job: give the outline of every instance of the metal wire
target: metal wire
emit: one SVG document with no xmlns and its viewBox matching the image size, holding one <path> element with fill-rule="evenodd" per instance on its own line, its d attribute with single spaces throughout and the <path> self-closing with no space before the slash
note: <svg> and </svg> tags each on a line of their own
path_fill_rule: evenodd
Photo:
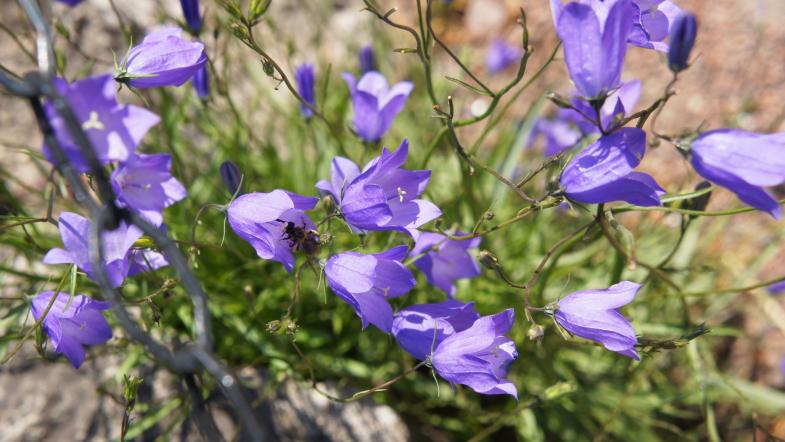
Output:
<svg viewBox="0 0 785 442">
<path fill-rule="evenodd" d="M 53 160 L 54 166 L 69 184 L 78 203 L 89 213 L 92 220 L 89 240 L 91 267 L 103 298 L 112 302 L 114 312 L 121 326 L 131 338 L 142 345 L 154 359 L 182 376 L 193 399 L 201 396 L 192 377 L 202 371 L 213 377 L 232 406 L 244 429 L 243 434 L 247 440 L 260 441 L 264 439 L 262 430 L 236 376 L 214 355 L 207 295 L 176 244 L 167 235 L 140 216 L 116 205 L 114 193 L 106 171 L 102 166 L 90 141 L 70 106 L 54 87 L 54 52 L 49 24 L 35 0 L 18 0 L 36 31 L 38 71 L 19 78 L 0 68 L 0 84 L 13 95 L 28 99 Z M 193 303 L 194 342 L 173 350 L 143 331 L 131 317 L 123 305 L 120 292 L 110 283 L 103 261 L 103 233 L 117 228 L 123 222 L 133 224 L 156 243 L 178 275 L 183 288 Z M 45 112 L 43 99 L 51 106 L 63 120 L 70 135 L 86 162 L 97 188 L 99 202 L 93 198 L 68 158 Z M 201 412 L 196 415 L 197 426 L 207 440 L 219 438 L 215 422 L 202 422 L 211 418 L 208 413 Z"/>
</svg>

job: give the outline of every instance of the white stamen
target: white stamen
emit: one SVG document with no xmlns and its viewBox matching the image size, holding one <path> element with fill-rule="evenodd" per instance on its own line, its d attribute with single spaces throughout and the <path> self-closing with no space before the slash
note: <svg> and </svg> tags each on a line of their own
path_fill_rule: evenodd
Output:
<svg viewBox="0 0 785 442">
<path fill-rule="evenodd" d="M 91 129 L 103 130 L 105 128 L 103 124 L 99 119 L 97 111 L 91 111 L 89 115 L 89 119 L 82 124 L 82 127 L 84 130 Z"/>
<path fill-rule="evenodd" d="M 407 192 L 402 189 L 400 188 L 402 187 L 397 187 L 397 191 L 399 198 L 400 203 L 403 203 L 404 201 L 404 196 L 405 196 Z"/>
</svg>

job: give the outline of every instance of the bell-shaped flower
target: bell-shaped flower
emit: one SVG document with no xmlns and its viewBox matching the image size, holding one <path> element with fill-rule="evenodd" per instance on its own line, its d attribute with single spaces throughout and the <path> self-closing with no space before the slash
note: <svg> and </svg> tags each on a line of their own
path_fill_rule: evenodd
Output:
<svg viewBox="0 0 785 442">
<path fill-rule="evenodd" d="M 452 384 L 460 384 L 468 386 L 478 393 L 491 395 L 508 394 L 517 398 L 517 388 L 506 377 L 509 366 L 519 356 L 514 342 L 504 335 L 512 327 L 514 320 L 514 311 L 509 309 L 497 314 L 479 318 L 468 328 L 447 337 L 437 346 L 431 358 L 432 366 L 438 374 Z"/>
<path fill-rule="evenodd" d="M 365 141 L 372 142 L 380 140 L 389 129 L 398 113 L 402 110 L 413 88 L 413 83 L 406 81 L 400 82 L 390 87 L 382 74 L 376 71 L 369 71 L 362 76 L 358 82 L 351 73 L 344 73 L 343 77 L 349 88 L 354 114 L 354 128 L 359 137 Z"/>
<path fill-rule="evenodd" d="M 735 129 L 721 129 L 702 133 L 694 140 L 690 151 L 691 163 L 696 172 L 708 180 L 731 190 L 744 202 L 757 209 L 768 213 L 776 219 L 782 218 L 782 210 L 777 200 L 764 190 L 764 187 L 780 185 L 785 181 L 785 133 L 761 134 Z"/>
<path fill-rule="evenodd" d="M 407 253 L 407 246 L 398 246 L 384 252 L 375 254 L 365 254 L 354 252 L 344 252 L 329 258 L 324 269 L 326 281 L 333 292 L 353 308 L 362 322 L 362 328 L 365 329 L 369 323 L 387 333 L 391 331 L 393 320 L 393 311 L 387 299 L 403 296 L 413 288 L 416 282 L 414 276 L 402 263 Z"/>
<path fill-rule="evenodd" d="M 160 121 L 158 116 L 141 107 L 118 104 L 116 100 L 116 87 L 110 75 L 102 75 L 87 78 L 68 84 L 64 79 L 56 78 L 54 82 L 55 89 L 68 102 L 97 155 L 99 161 L 103 164 L 115 161 L 125 161 L 131 156 L 149 129 Z M 51 103 L 46 103 L 45 112 L 59 142 L 71 163 L 78 172 L 85 172 L 89 169 L 87 164 L 61 116 L 56 111 Z M 44 145 L 43 150 L 45 157 L 51 162 L 55 161 L 48 146 Z"/>
<path fill-rule="evenodd" d="M 645 131 L 635 128 L 622 128 L 611 134 L 602 137 L 579 153 L 565 166 L 560 179 L 562 190 L 571 199 L 582 203 L 595 204 L 622 201 L 642 206 L 661 206 L 660 196 L 666 193 L 649 174 L 633 171 L 644 157 L 646 146 Z"/>
<path fill-rule="evenodd" d="M 678 16 L 671 31 L 669 43 L 670 45 L 668 52 L 668 64 L 670 69 L 674 72 L 679 72 L 687 68 L 689 64 L 689 57 L 695 42 L 697 35 L 697 21 L 694 15 L 690 13 L 686 13 Z"/>
<path fill-rule="evenodd" d="M 458 332 L 469 329 L 480 316 L 474 309 L 474 303 L 465 304 L 456 300 L 448 300 L 440 303 L 415 305 L 402 309 L 394 315 L 392 326 L 392 333 L 398 344 L 406 351 L 418 360 L 426 360 L 444 339 Z"/>
<path fill-rule="evenodd" d="M 85 273 L 91 279 L 95 281 L 94 272 L 90 258 L 90 229 L 91 221 L 77 214 L 69 212 L 63 212 L 60 216 L 58 224 L 64 248 L 54 248 L 48 251 L 43 260 L 44 264 L 74 264 Z M 105 269 L 109 280 L 113 287 L 120 286 L 128 274 L 131 264 L 131 249 L 136 241 L 142 236 L 142 232 L 136 226 L 127 224 L 125 221 L 121 221 L 117 229 L 102 233 L 103 254 Z"/>
<path fill-rule="evenodd" d="M 317 198 L 303 196 L 280 190 L 275 190 L 268 193 L 248 193 L 240 196 L 231 202 L 227 209 L 227 219 L 233 231 L 253 247 L 260 258 L 279 262 L 283 264 L 288 272 L 292 271 L 295 263 L 294 252 L 301 250 L 308 252 L 318 245 L 318 234 L 313 223 L 303 211 L 313 209 L 318 202 Z"/>
<path fill-rule="evenodd" d="M 313 106 L 315 103 L 315 70 L 313 64 L 305 63 L 296 68 L 295 73 L 295 78 L 298 91 L 302 98 L 309 104 Z M 301 103 L 301 113 L 304 118 L 309 119 L 313 117 L 313 111 L 307 106 Z"/>
<path fill-rule="evenodd" d="M 574 292 L 558 302 L 554 315 L 555 321 L 564 329 L 573 335 L 602 344 L 605 348 L 636 360 L 640 359 L 635 347 L 637 343 L 637 337 L 634 329 L 628 320 L 618 312 L 619 308 L 631 302 L 642 285 L 627 281 L 623 281 L 603 290 L 586 290 Z"/>
<path fill-rule="evenodd" d="M 522 51 L 519 47 L 511 45 L 500 39 L 496 39 L 490 46 L 486 55 L 485 64 L 486 70 L 491 74 L 495 74 L 501 72 L 511 65 L 519 61 L 523 55 Z"/>
<path fill-rule="evenodd" d="M 206 63 L 198 70 L 197 70 L 192 79 L 192 84 L 195 91 L 198 97 L 202 100 L 206 100 L 209 96 L 210 90 L 209 79 L 209 75 Z"/>
<path fill-rule="evenodd" d="M 169 86 L 180 86 L 193 77 L 207 62 L 203 43 L 196 41 L 191 42 L 181 38 L 182 29 L 175 27 L 167 27 L 149 34 L 145 37 L 141 44 L 131 48 L 115 74 L 115 80 L 125 83 L 136 88 L 147 88 Z"/>
<path fill-rule="evenodd" d="M 322 193 L 331 195 L 338 205 L 346 222 L 356 230 L 395 230 L 410 233 L 420 226 L 440 216 L 441 212 L 433 203 L 416 198 L 424 192 L 432 172 L 428 170 L 409 171 L 401 168 L 408 158 L 408 141 L 404 140 L 393 154 L 384 147 L 380 156 L 370 161 L 361 172 L 356 164 L 345 158 L 337 157 L 333 160 L 331 181 L 321 180 L 316 186 Z"/>
<path fill-rule="evenodd" d="M 112 331 L 106 319 L 102 316 L 101 311 L 109 309 L 112 305 L 108 302 L 96 301 L 86 296 L 74 295 L 72 299 L 69 293 L 59 292 L 57 296 L 42 322 L 43 328 L 49 337 L 55 352 L 65 355 L 74 368 L 80 368 L 85 358 L 84 345 L 100 345 L 111 339 Z M 34 318 L 39 321 L 55 293 L 50 291 L 37 294 L 33 299 L 31 309 Z"/>
<path fill-rule="evenodd" d="M 447 236 L 437 233 L 423 232 L 418 234 L 413 248 L 410 255 L 415 257 L 420 255 L 424 255 L 415 262 L 415 266 L 424 273 L 429 283 L 441 289 L 452 298 L 456 292 L 455 281 L 462 279 L 472 278 L 480 274 L 480 267 L 470 250 L 479 247 L 481 241 L 480 237 L 463 240 L 451 240 Z M 456 235 L 465 235 L 461 232 L 456 232 Z"/>
<path fill-rule="evenodd" d="M 117 197 L 118 206 L 130 208 L 139 213 L 156 226 L 160 226 L 163 221 L 162 210 L 187 196 L 187 191 L 180 182 L 171 175 L 171 156 L 167 154 L 161 154 L 143 155 L 131 155 L 128 160 L 120 164 L 118 168 L 114 170 L 111 176 L 112 185 Z"/>
<path fill-rule="evenodd" d="M 619 85 L 627 49 L 627 40 L 633 25 L 634 8 L 630 0 L 608 0 L 600 3 L 596 1 L 591 5 L 573 2 L 559 9 L 557 23 L 557 32 L 563 43 L 566 64 L 571 78 L 581 96 L 587 99 L 602 99 Z M 599 3 L 600 7 L 593 4 Z"/>
</svg>

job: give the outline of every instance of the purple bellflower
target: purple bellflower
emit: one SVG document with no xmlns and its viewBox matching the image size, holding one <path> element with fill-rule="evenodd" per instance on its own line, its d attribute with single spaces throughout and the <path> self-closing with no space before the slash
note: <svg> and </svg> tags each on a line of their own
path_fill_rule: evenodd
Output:
<svg viewBox="0 0 785 442">
<path fill-rule="evenodd" d="M 89 254 L 90 222 L 89 220 L 77 214 L 69 212 L 62 212 L 58 224 L 65 249 L 57 248 L 49 250 L 43 259 L 44 264 L 74 264 L 88 275 L 90 279 L 95 280 Z M 113 287 L 121 285 L 128 273 L 131 264 L 130 251 L 136 241 L 142 236 L 142 232 L 137 227 L 122 221 L 116 230 L 103 233 L 102 240 L 105 269 L 109 280 Z"/>
<path fill-rule="evenodd" d="M 102 75 L 83 79 L 70 84 L 59 78 L 54 81 L 55 89 L 70 105 L 97 154 L 98 160 L 103 164 L 115 161 L 123 161 L 129 158 L 150 128 L 159 122 L 158 116 L 143 108 L 131 105 L 122 105 L 117 103 L 115 85 L 110 75 Z M 51 104 L 47 103 L 44 109 L 57 138 L 74 168 L 80 172 L 86 172 L 88 168 L 86 161 L 81 154 L 64 121 Z M 50 162 L 54 161 L 48 146 L 44 145 L 43 150 L 45 156 Z"/>
<path fill-rule="evenodd" d="M 641 360 L 635 348 L 637 341 L 636 333 L 629 321 L 618 312 L 619 308 L 631 302 L 642 285 L 627 281 L 623 281 L 603 290 L 586 290 L 574 292 L 558 302 L 554 316 L 555 321 L 564 329 L 573 335 L 602 344 L 605 348 L 636 360 Z"/>
<path fill-rule="evenodd" d="M 197 70 L 192 79 L 192 84 L 195 91 L 198 97 L 202 100 L 206 100 L 209 96 L 210 91 L 209 80 L 209 75 L 208 71 L 207 64 L 205 64 L 198 70 Z"/>
<path fill-rule="evenodd" d="M 468 328 L 446 337 L 435 349 L 431 359 L 432 365 L 437 373 L 452 384 L 460 384 L 468 386 L 478 393 L 491 395 L 508 394 L 517 398 L 517 388 L 509 380 L 505 379 L 509 365 L 519 357 L 514 342 L 504 335 L 512 327 L 514 320 L 514 311 L 509 309 L 497 314 L 479 318 Z"/>
<path fill-rule="evenodd" d="M 144 39 L 141 44 L 131 48 L 115 74 L 115 80 L 125 83 L 136 88 L 147 88 L 169 86 L 180 86 L 193 77 L 207 62 L 203 43 L 196 41 L 191 42 L 181 38 L 182 29 L 175 27 L 167 27 L 149 34 Z"/>
<path fill-rule="evenodd" d="M 669 42 L 668 60 L 669 68 L 674 72 L 679 72 L 687 68 L 689 64 L 689 57 L 695 42 L 697 34 L 697 21 L 694 15 L 690 13 L 680 14 L 676 20 L 671 31 Z"/>
<path fill-rule="evenodd" d="M 367 73 L 371 71 L 377 71 L 375 55 L 373 47 L 370 45 L 366 45 L 361 48 L 359 52 L 359 57 L 360 71 L 361 75 L 365 75 Z"/>
<path fill-rule="evenodd" d="M 571 78 L 581 96 L 587 99 L 603 99 L 606 95 L 619 86 L 627 48 L 626 41 L 632 28 L 634 8 L 629 0 L 608 0 L 604 2 L 593 1 L 591 5 L 573 2 L 563 7 L 558 15 L 557 24 L 557 32 L 563 43 L 566 64 Z"/>
<path fill-rule="evenodd" d="M 518 62 L 521 58 L 523 54 L 521 49 L 515 46 L 511 45 L 500 39 L 496 39 L 492 43 L 487 52 L 485 62 L 486 71 L 491 74 L 496 74 L 501 72 L 514 63 Z"/>
<path fill-rule="evenodd" d="M 468 250 L 478 248 L 481 241 L 480 237 L 463 240 L 451 240 L 446 236 L 438 233 L 422 232 L 417 237 L 411 253 L 412 257 L 425 254 L 415 262 L 415 266 L 424 273 L 429 283 L 443 290 L 450 298 L 454 297 L 456 290 L 455 281 L 461 279 L 472 278 L 480 274 L 479 264 Z M 456 235 L 463 235 L 463 232 L 456 232 Z"/>
<path fill-rule="evenodd" d="M 769 293 L 773 295 L 777 295 L 785 293 L 785 281 L 779 281 L 781 282 L 774 283 L 770 285 L 769 285 L 767 289 Z"/>
<path fill-rule="evenodd" d="M 198 35 L 201 29 L 202 23 L 202 19 L 199 10 L 199 0 L 180 0 L 180 2 L 185 20 L 190 32 L 194 35 Z"/>
<path fill-rule="evenodd" d="M 120 164 L 118 168 L 114 170 L 111 176 L 111 182 L 117 198 L 118 206 L 126 207 L 138 212 L 157 227 L 163 223 L 163 209 L 188 196 L 186 190 L 180 182 L 171 175 L 171 156 L 167 154 L 158 154 L 146 155 L 133 155 L 126 161 Z"/>
<path fill-rule="evenodd" d="M 296 68 L 295 73 L 295 78 L 301 97 L 308 103 L 313 106 L 315 103 L 315 70 L 313 64 L 305 63 Z M 302 115 L 306 119 L 312 118 L 314 114 L 312 110 L 307 106 L 301 103 L 300 106 Z"/>
<path fill-rule="evenodd" d="M 582 203 L 595 204 L 622 201 L 641 206 L 661 206 L 660 196 L 666 193 L 649 174 L 633 171 L 643 158 L 646 148 L 645 131 L 635 128 L 622 128 L 611 134 L 600 138 L 575 156 L 565 167 L 560 178 L 561 187 L 569 198 Z"/>
<path fill-rule="evenodd" d="M 475 310 L 473 302 L 466 304 L 452 299 L 440 303 L 415 305 L 402 309 L 394 315 L 392 326 L 392 333 L 398 343 L 404 350 L 417 359 L 423 361 L 430 357 L 434 349 L 447 337 L 471 327 L 480 316 Z"/>
<path fill-rule="evenodd" d="M 342 157 L 335 157 L 332 164 L 332 181 L 321 180 L 316 186 L 323 194 L 329 194 L 340 207 L 341 212 L 346 222 L 356 230 L 397 230 L 411 234 L 418 227 L 440 216 L 441 212 L 433 203 L 416 198 L 424 192 L 432 173 L 428 170 L 409 171 L 401 168 L 408 158 L 408 141 L 404 140 L 393 154 L 384 147 L 380 156 L 370 161 L 361 172 L 356 164 L 350 160 Z"/>
<path fill-rule="evenodd" d="M 776 219 L 782 218 L 782 210 L 779 204 L 763 187 L 779 185 L 785 182 L 785 133 L 761 134 L 736 129 L 721 129 L 702 133 L 694 140 L 690 151 L 691 163 L 696 172 L 708 180 L 731 190 L 744 202 L 757 209 L 768 213 Z"/>
<path fill-rule="evenodd" d="M 413 88 L 413 84 L 407 81 L 399 82 L 390 88 L 383 74 L 376 71 L 369 71 L 362 76 L 358 82 L 351 73 L 344 73 L 343 77 L 349 88 L 354 112 L 354 128 L 361 139 L 368 142 L 374 142 L 380 140 L 389 129 L 398 113 L 402 110 Z"/>
<path fill-rule="evenodd" d="M 44 329 L 49 336 L 55 352 L 65 355 L 74 368 L 80 368 L 85 358 L 84 345 L 98 345 L 106 342 L 112 338 L 112 331 L 108 323 L 100 312 L 111 307 L 109 302 L 96 301 L 86 296 L 76 295 L 71 299 L 70 294 L 60 292 L 57 296 L 42 323 Z M 31 310 L 35 319 L 39 320 L 55 293 L 50 290 L 36 295 L 32 302 Z"/>
<path fill-rule="evenodd" d="M 386 299 L 403 296 L 413 288 L 416 282 L 414 276 L 402 263 L 407 253 L 407 246 L 398 246 L 384 252 L 375 254 L 363 254 L 355 252 L 346 252 L 333 256 L 328 260 L 324 270 L 326 280 L 331 289 L 343 300 L 352 307 L 361 319 L 363 330 L 370 323 L 386 333 L 391 331 L 393 320 L 393 310 Z"/>
<path fill-rule="evenodd" d="M 281 262 L 291 274 L 295 263 L 294 253 L 305 246 L 297 239 L 298 235 L 310 240 L 319 240 L 314 236 L 315 225 L 303 211 L 313 209 L 318 202 L 317 198 L 303 196 L 280 190 L 275 190 L 268 193 L 249 193 L 238 197 L 227 207 L 227 216 L 229 224 L 236 234 L 253 246 L 259 258 Z"/>
</svg>

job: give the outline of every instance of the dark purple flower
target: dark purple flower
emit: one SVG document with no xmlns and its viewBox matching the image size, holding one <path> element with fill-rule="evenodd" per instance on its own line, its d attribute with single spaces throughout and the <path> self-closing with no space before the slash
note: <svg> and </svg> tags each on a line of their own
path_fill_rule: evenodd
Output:
<svg viewBox="0 0 785 442">
<path fill-rule="evenodd" d="M 196 41 L 191 42 L 181 38 L 182 29 L 175 27 L 168 27 L 148 34 L 140 44 L 130 49 L 115 75 L 115 79 L 137 88 L 147 88 L 167 86 L 180 86 L 193 77 L 207 62 L 203 43 Z"/>
<path fill-rule="evenodd" d="M 495 74 L 501 72 L 514 63 L 518 62 L 522 56 L 522 50 L 516 46 L 511 45 L 500 39 L 496 39 L 492 43 L 487 53 L 485 61 L 486 70 L 491 74 Z"/>
<path fill-rule="evenodd" d="M 392 326 L 392 333 L 399 345 L 406 351 L 418 360 L 426 360 L 435 348 L 447 337 L 471 327 L 480 316 L 474 309 L 474 303 L 465 304 L 455 300 L 448 300 L 440 303 L 415 305 L 402 309 L 394 315 Z"/>
<path fill-rule="evenodd" d="M 661 206 L 660 198 L 665 192 L 648 174 L 633 171 L 644 157 L 646 147 L 645 131 L 635 128 L 622 128 L 611 134 L 602 137 L 579 153 L 565 166 L 560 179 L 562 189 L 569 198 L 578 202 L 594 204 L 622 201 L 642 206 Z"/>
<path fill-rule="evenodd" d="M 438 374 L 452 384 L 460 384 L 468 386 L 478 393 L 491 395 L 508 394 L 517 398 L 517 388 L 509 380 L 505 379 L 509 366 L 518 356 L 515 343 L 504 335 L 512 327 L 514 320 L 514 311 L 509 309 L 495 315 L 482 317 L 476 320 L 471 327 L 448 336 L 436 348 L 432 356 L 432 365 Z"/>
<path fill-rule="evenodd" d="M 782 211 L 779 204 L 763 187 L 779 185 L 785 182 L 785 133 L 761 134 L 735 129 L 721 129 L 702 133 L 692 144 L 690 152 L 692 167 L 703 177 L 734 192 L 742 201 L 757 209 L 768 213 L 778 220 L 782 217 Z"/>
<path fill-rule="evenodd" d="M 111 307 L 109 302 L 97 301 L 83 295 L 74 295 L 71 300 L 68 293 L 59 292 L 42 323 L 44 329 L 49 336 L 55 352 L 64 354 L 74 368 L 80 368 L 85 358 L 84 345 L 98 345 L 106 342 L 112 338 L 112 331 L 106 320 L 100 312 Z M 36 295 L 32 302 L 31 310 L 34 317 L 37 321 L 42 315 L 55 293 L 50 290 Z"/>
<path fill-rule="evenodd" d="M 626 54 L 627 46 L 626 41 L 632 28 L 634 8 L 629 0 L 607 0 L 596 10 L 590 5 L 573 2 L 562 8 L 557 21 L 557 32 L 564 45 L 565 59 L 570 76 L 582 97 L 589 99 L 602 99 L 611 91 L 619 86 L 621 74 Z M 607 8 L 607 15 L 603 12 Z M 592 5 L 599 4 L 593 1 Z"/>
<path fill-rule="evenodd" d="M 427 170 L 410 171 L 401 168 L 408 158 L 408 141 L 404 140 L 393 154 L 384 147 L 380 156 L 370 161 L 361 173 L 357 165 L 347 158 L 337 157 L 332 162 L 332 181 L 321 180 L 316 186 L 322 193 L 330 194 L 338 205 L 346 222 L 356 230 L 395 230 L 410 233 L 420 226 L 440 216 L 441 212 L 433 203 L 416 198 L 424 192 L 430 178 L 431 172 Z"/>
<path fill-rule="evenodd" d="M 391 332 L 393 313 L 387 299 L 403 296 L 413 288 L 416 282 L 414 276 L 401 262 L 407 255 L 407 246 L 398 246 L 384 252 L 375 254 L 363 254 L 355 252 L 344 252 L 330 258 L 324 268 L 326 281 L 332 290 L 342 299 L 352 307 L 361 319 L 363 330 L 370 323 L 386 333 Z"/>
<path fill-rule="evenodd" d="M 80 215 L 69 212 L 63 212 L 60 216 L 58 224 L 61 236 L 65 249 L 55 248 L 48 251 L 43 260 L 44 264 L 74 264 L 87 274 L 90 279 L 95 280 L 89 255 L 90 221 Z M 110 282 L 114 288 L 121 285 L 128 273 L 131 262 L 129 253 L 135 242 L 142 236 L 142 232 L 137 227 L 122 221 L 116 230 L 103 233 L 102 238 L 105 268 Z"/>
<path fill-rule="evenodd" d="M 373 47 L 370 45 L 366 45 L 361 48 L 359 52 L 359 58 L 360 70 L 361 76 L 371 71 L 377 71 L 375 56 Z"/>
<path fill-rule="evenodd" d="M 785 281 L 781 281 L 776 283 L 775 283 L 768 286 L 768 292 L 773 295 L 778 295 L 784 293 L 785 293 Z"/>
<path fill-rule="evenodd" d="M 184 17 L 190 31 L 194 35 L 198 35 L 201 29 L 202 23 L 202 19 L 199 10 L 199 0 L 179 0 L 182 7 Z"/>
<path fill-rule="evenodd" d="M 378 141 L 387 132 L 395 118 L 403 108 L 409 95 L 413 88 L 413 83 L 406 81 L 400 82 L 390 88 L 385 78 L 381 73 L 374 71 L 369 71 L 362 76 L 358 82 L 352 74 L 344 72 L 343 77 L 349 87 L 354 113 L 354 126 L 359 137 L 366 141 Z"/>
<path fill-rule="evenodd" d="M 631 302 L 642 285 L 627 281 L 623 281 L 603 290 L 587 290 L 574 292 L 558 302 L 554 316 L 555 320 L 560 326 L 573 335 L 602 344 L 605 348 L 636 360 L 641 360 L 635 348 L 637 341 L 636 333 L 629 321 L 618 312 L 619 308 Z"/>
<path fill-rule="evenodd" d="M 315 103 L 315 70 L 313 64 L 305 63 L 296 68 L 295 73 L 295 78 L 301 97 L 308 103 L 313 106 Z M 312 110 L 307 106 L 301 103 L 301 112 L 304 118 L 309 119 L 314 115 Z"/>
<path fill-rule="evenodd" d="M 111 182 L 117 198 L 118 206 L 126 207 L 138 212 L 157 227 L 163 223 L 163 210 L 176 202 L 181 200 L 187 196 L 187 191 L 179 181 L 171 175 L 171 156 L 167 154 L 161 154 L 143 155 L 131 155 L 128 160 L 120 164 L 118 168 L 114 170 L 111 176 Z"/>
<path fill-rule="evenodd" d="M 249 243 L 255 250 L 258 256 L 263 259 L 276 261 L 284 264 L 288 272 L 293 271 L 295 260 L 293 252 L 298 250 L 303 246 L 287 229 L 297 229 L 297 233 L 306 238 L 312 236 L 316 226 L 303 211 L 313 209 L 318 202 L 317 198 L 303 196 L 280 190 L 275 190 L 268 193 L 249 193 L 238 197 L 227 207 L 227 216 L 229 224 L 236 234 Z"/>
<path fill-rule="evenodd" d="M 197 95 L 200 99 L 205 100 L 209 97 L 210 88 L 209 84 L 209 80 L 208 65 L 204 64 L 199 70 L 197 70 L 192 79 L 192 84 L 195 91 Z"/>
<path fill-rule="evenodd" d="M 224 161 L 220 166 L 219 171 L 224 185 L 230 194 L 233 195 L 237 194 L 240 195 L 244 193 L 242 189 L 243 184 L 242 181 L 242 174 L 238 166 L 232 161 Z"/>
<path fill-rule="evenodd" d="M 472 278 L 480 274 L 479 264 L 468 250 L 478 248 L 481 241 L 480 237 L 463 240 L 450 240 L 444 235 L 436 233 L 423 232 L 418 234 L 415 244 L 411 252 L 411 256 L 417 256 L 426 252 L 423 257 L 415 261 L 415 266 L 424 273 L 429 283 L 441 289 L 451 297 L 455 295 L 455 281 L 461 279 Z M 461 232 L 456 232 L 455 235 L 465 235 Z"/>
<path fill-rule="evenodd" d="M 159 122 L 158 116 L 140 107 L 118 104 L 115 97 L 115 85 L 110 75 L 90 77 L 70 84 L 59 78 L 54 81 L 55 89 L 70 105 L 97 154 L 99 161 L 104 164 L 114 161 L 123 161 L 129 158 L 150 128 Z M 64 122 L 51 104 L 46 103 L 45 111 L 59 141 L 72 164 L 79 172 L 86 172 L 88 167 Z M 43 145 L 44 156 L 50 161 L 54 161 L 47 145 Z"/>
<path fill-rule="evenodd" d="M 670 34 L 668 57 L 669 68 L 674 72 L 682 71 L 688 67 L 690 54 L 694 45 L 697 34 L 697 21 L 694 15 L 690 13 L 680 14 L 676 20 Z"/>
<path fill-rule="evenodd" d="M 72 7 L 77 5 L 83 1 L 84 0 L 56 0 L 62 3 L 64 3 Z"/>
</svg>

